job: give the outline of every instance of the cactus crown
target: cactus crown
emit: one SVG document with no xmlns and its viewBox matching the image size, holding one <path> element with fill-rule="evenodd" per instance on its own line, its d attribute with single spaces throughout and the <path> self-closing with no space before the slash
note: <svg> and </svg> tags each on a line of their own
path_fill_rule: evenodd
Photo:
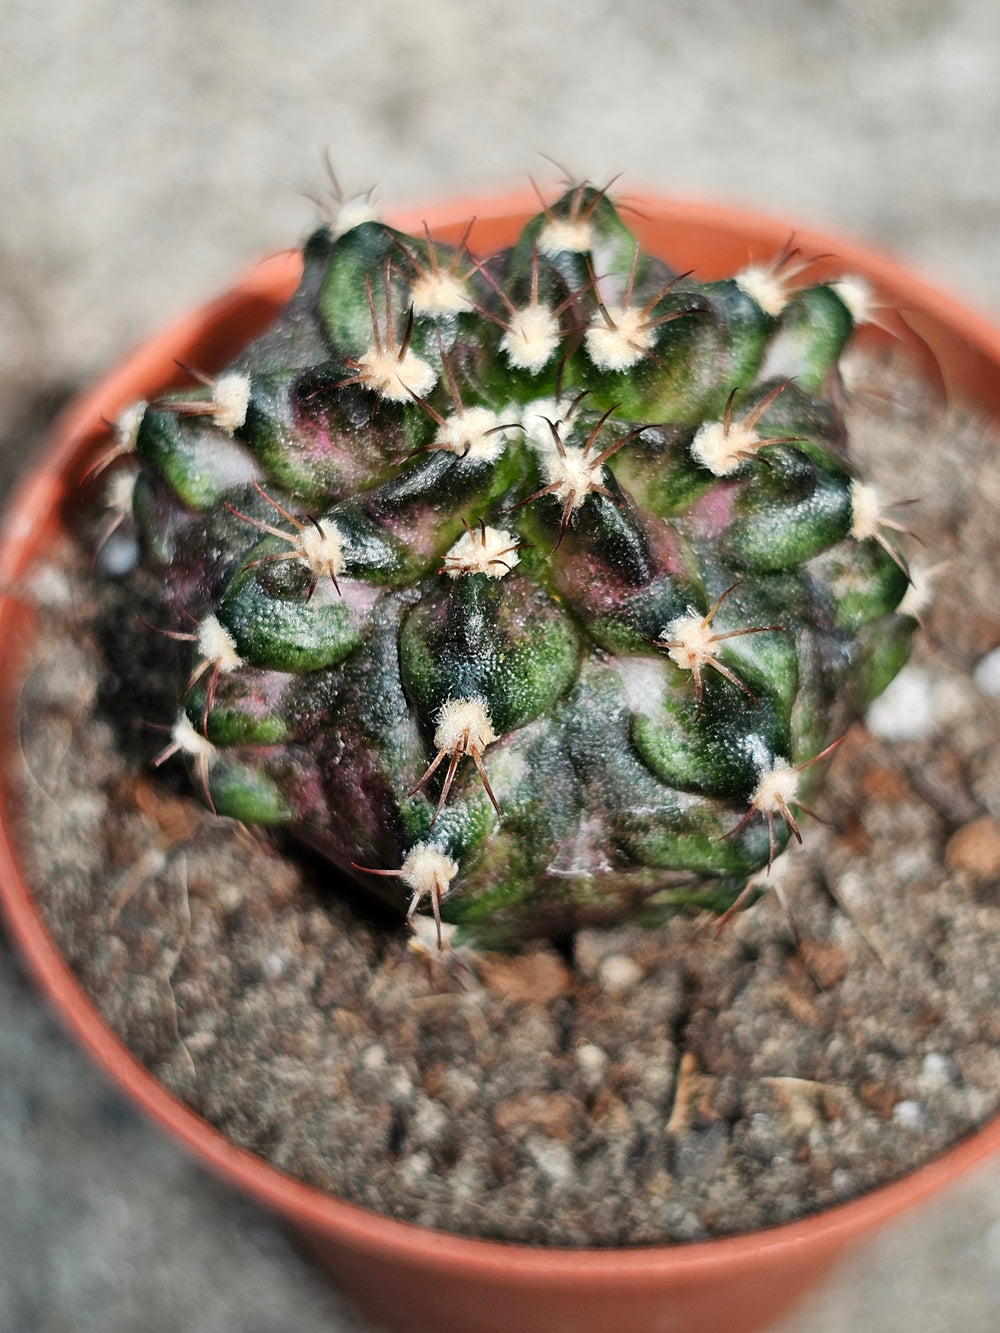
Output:
<svg viewBox="0 0 1000 1333">
<path fill-rule="evenodd" d="M 166 753 L 182 752 L 215 810 L 250 823 L 285 826 L 408 912 L 431 912 L 488 944 L 629 916 L 651 920 L 691 903 L 725 910 L 788 841 L 817 770 L 810 764 L 905 660 L 914 620 L 897 611 L 908 581 L 871 491 L 851 474 L 843 423 L 827 392 L 864 304 L 848 282 L 805 286 L 790 254 L 722 281 L 701 282 L 643 251 L 605 193 L 582 183 L 531 220 L 511 248 L 485 259 L 424 235 L 404 235 L 364 211 L 313 234 L 304 247 L 302 285 L 276 324 L 214 380 L 123 415 L 114 450 L 136 474 L 130 497 L 145 563 L 162 590 L 164 630 L 193 644 L 178 681 L 181 704 Z"/>
</svg>

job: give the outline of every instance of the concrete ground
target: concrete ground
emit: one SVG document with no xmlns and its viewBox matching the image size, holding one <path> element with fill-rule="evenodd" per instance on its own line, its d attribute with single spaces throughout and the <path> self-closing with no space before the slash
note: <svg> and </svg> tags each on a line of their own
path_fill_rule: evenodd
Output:
<svg viewBox="0 0 1000 1333">
<path fill-rule="evenodd" d="M 598 181 L 626 168 L 628 184 L 746 202 L 875 243 L 1000 319 L 1000 10 L 993 0 L 674 0 L 426 0 L 422 5 L 394 0 L 286 0 L 281 19 L 270 0 L 63 1 L 47 6 L 12 0 L 0 5 L 4 68 L 0 96 L 0 487 L 9 484 L 41 437 L 41 425 L 68 393 L 160 322 L 225 285 L 254 255 L 289 245 L 309 226 L 324 144 L 349 186 L 377 184 L 388 205 L 520 183 L 527 172 L 553 178 L 539 151 Z M 0 953 L 0 1333 L 292 1333 L 365 1330 L 264 1216 L 214 1183 L 132 1114 L 56 1030 L 5 947 Z M 1000 1325 L 1000 1168 L 993 1166 L 926 1211 L 892 1227 L 848 1265 L 779 1333 L 994 1333 Z"/>
</svg>

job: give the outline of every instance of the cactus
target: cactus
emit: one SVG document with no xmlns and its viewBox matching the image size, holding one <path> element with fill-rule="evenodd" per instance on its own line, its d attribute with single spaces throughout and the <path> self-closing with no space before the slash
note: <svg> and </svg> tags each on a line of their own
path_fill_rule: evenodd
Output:
<svg viewBox="0 0 1000 1333">
<path fill-rule="evenodd" d="M 838 355 L 868 311 L 856 281 L 803 286 L 791 253 L 718 282 L 676 273 L 640 248 L 604 190 L 576 184 L 529 222 L 514 246 L 485 260 L 424 235 L 404 235 L 362 210 L 319 228 L 304 245 L 302 284 L 277 323 L 218 377 L 122 414 L 112 455 L 140 537 L 141 561 L 160 591 L 162 631 L 191 643 L 165 757 L 181 753 L 206 801 L 222 816 L 287 829 L 415 920 L 435 917 L 439 934 L 493 946 L 625 917 L 652 923 L 691 904 L 723 912 L 753 895 L 747 886 L 799 832 L 827 750 L 905 660 L 915 620 L 898 610 L 909 580 L 873 491 L 853 475 L 836 397 Z"/>
</svg>

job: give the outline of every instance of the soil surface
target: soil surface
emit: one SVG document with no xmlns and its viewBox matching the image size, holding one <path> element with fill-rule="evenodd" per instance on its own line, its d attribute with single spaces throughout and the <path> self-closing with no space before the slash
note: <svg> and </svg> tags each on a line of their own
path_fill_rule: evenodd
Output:
<svg viewBox="0 0 1000 1333">
<path fill-rule="evenodd" d="M 233 1140 L 300 1178 L 370 1208 L 437 1228 L 514 1241 L 593 1247 L 691 1240 L 779 1223 L 857 1194 L 934 1155 L 1000 1108 L 1000 688 L 983 659 L 1000 643 L 1000 478 L 995 441 L 976 423 L 934 409 L 926 394 L 900 376 L 858 361 L 847 366 L 854 456 L 888 501 L 920 500 L 890 514 L 924 541 L 902 538 L 916 571 L 937 570 L 912 663 L 840 747 L 819 806 L 830 826 L 810 822 L 803 846 L 776 862 L 763 900 L 715 934 L 712 921 L 683 917 L 657 933 L 633 927 L 579 932 L 569 952 L 541 944 L 513 957 L 429 953 L 362 901 L 325 865 L 277 849 L 203 810 L 177 771 L 148 769 L 165 740 L 134 720 L 173 716 L 154 695 L 133 699 L 135 677 L 156 671 L 126 651 L 104 666 L 96 642 L 135 612 L 118 582 L 94 588 L 87 556 L 61 551 L 24 592 L 38 604 L 39 636 L 23 696 L 21 789 L 26 853 L 46 921 L 109 1025 L 164 1084 Z M 128 540 L 107 546 L 105 563 L 128 562 Z"/>
</svg>

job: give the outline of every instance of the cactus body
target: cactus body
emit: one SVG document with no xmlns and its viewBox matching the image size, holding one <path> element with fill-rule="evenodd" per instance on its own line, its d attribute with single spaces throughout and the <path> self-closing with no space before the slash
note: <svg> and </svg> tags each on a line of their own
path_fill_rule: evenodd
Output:
<svg viewBox="0 0 1000 1333">
<path fill-rule="evenodd" d="M 859 312 L 846 284 L 787 289 L 778 264 L 706 284 L 642 253 L 605 194 L 579 185 L 529 223 L 513 248 L 485 260 L 367 219 L 344 231 L 323 227 L 305 245 L 302 285 L 278 323 L 211 384 L 132 411 L 122 422 L 139 471 L 132 500 L 144 558 L 163 590 L 162 628 L 192 641 L 171 742 L 218 813 L 291 831 L 409 914 L 430 912 L 486 945 L 627 917 L 652 921 L 691 903 L 725 911 L 788 841 L 819 770 L 811 765 L 903 661 L 914 621 L 896 610 L 908 584 L 901 560 L 886 540 L 872 493 L 851 472 L 842 420 L 826 392 Z"/>
</svg>

